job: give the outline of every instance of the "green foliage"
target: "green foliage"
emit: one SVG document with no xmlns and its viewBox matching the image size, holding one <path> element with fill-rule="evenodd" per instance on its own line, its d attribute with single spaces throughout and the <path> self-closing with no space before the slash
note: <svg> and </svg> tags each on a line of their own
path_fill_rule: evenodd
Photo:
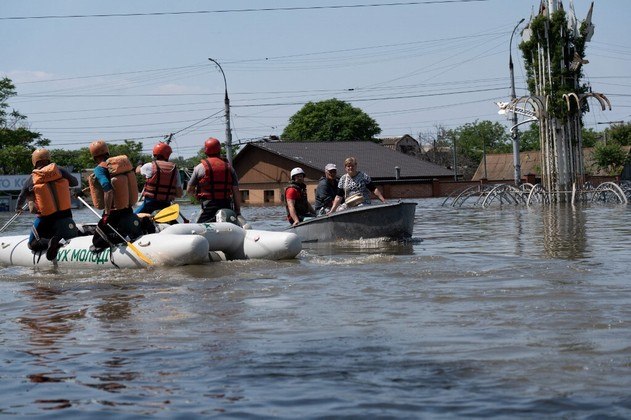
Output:
<svg viewBox="0 0 631 420">
<path fill-rule="evenodd" d="M 625 123 L 621 124 L 617 124 L 613 125 L 605 130 L 605 136 L 608 141 L 612 141 L 618 144 L 623 146 L 627 146 L 631 145 L 631 123 Z"/>
<path fill-rule="evenodd" d="M 595 148 L 593 157 L 596 168 L 600 170 L 605 170 L 610 175 L 619 175 L 621 172 L 624 165 L 630 161 L 628 153 L 616 142 L 602 143 L 597 144 Z"/>
<path fill-rule="evenodd" d="M 285 141 L 360 141 L 373 140 L 381 131 L 376 121 L 361 110 L 343 101 L 334 98 L 316 103 L 309 102 L 289 119 L 289 123 L 280 137 Z"/>
<path fill-rule="evenodd" d="M 24 174 L 29 173 L 33 170 L 31 158 L 32 150 L 26 147 L 19 145 L 10 145 L 12 146 L 0 147 L 0 174 Z"/>
<path fill-rule="evenodd" d="M 600 141 L 602 137 L 602 133 L 596 131 L 592 128 L 587 129 L 583 127 L 582 130 L 582 143 L 583 147 L 594 147 Z"/>
<path fill-rule="evenodd" d="M 46 139 L 43 139 L 40 133 L 29 131 L 26 125 L 26 117 L 15 110 L 9 111 L 8 99 L 16 95 L 15 87 L 10 79 L 5 77 L 0 80 L 0 174 L 14 174 L 27 173 L 32 170 L 31 158 L 30 157 L 33 150 L 37 147 L 47 146 L 50 142 Z"/>
<path fill-rule="evenodd" d="M 486 120 L 480 122 L 468 123 L 453 130 L 450 130 L 449 137 L 455 138 L 457 142 L 460 154 L 471 159 L 477 163 L 482 159 L 484 150 L 487 154 L 496 153 L 508 153 L 512 151 L 512 141 L 506 129 L 502 124 Z"/>
<path fill-rule="evenodd" d="M 520 133 L 520 151 L 540 150 L 540 136 L 538 124 L 534 123 L 529 126 L 529 128 Z M 598 132 L 591 128 L 582 128 L 582 135 L 583 147 L 594 147 L 602 137 L 602 133 Z"/>
<path fill-rule="evenodd" d="M 522 51 L 527 74 L 528 85 L 531 95 L 547 96 L 549 101 L 548 113 L 552 116 L 564 121 L 570 114 L 583 113 L 588 110 L 586 102 L 580 109 L 576 109 L 576 104 L 571 102 L 572 108 L 568 111 L 566 102 L 562 95 L 573 92 L 579 95 L 588 91 L 587 85 L 579 83 L 583 76 L 581 65 L 572 71 L 570 65 L 575 53 L 582 59 L 584 55 L 585 42 L 583 30 L 577 38 L 567 29 L 567 19 L 564 11 L 560 9 L 552 14 L 549 19 L 543 15 L 539 15 L 532 19 L 530 26 L 532 33 L 530 40 L 522 42 L 519 47 Z M 550 73 L 538 74 L 543 65 L 539 59 L 547 60 L 549 56 Z M 542 54 L 538 54 L 541 49 Z"/>
<path fill-rule="evenodd" d="M 529 128 L 525 130 L 519 134 L 520 144 L 520 152 L 527 151 L 531 151 L 540 150 L 540 138 L 539 127 L 537 123 L 532 123 Z"/>
<path fill-rule="evenodd" d="M 68 168 L 71 172 L 79 172 L 84 169 L 86 169 L 85 163 L 82 158 L 82 154 L 80 150 L 72 150 L 54 149 L 50 149 L 51 156 L 51 160 L 56 163 L 60 166 Z"/>
</svg>

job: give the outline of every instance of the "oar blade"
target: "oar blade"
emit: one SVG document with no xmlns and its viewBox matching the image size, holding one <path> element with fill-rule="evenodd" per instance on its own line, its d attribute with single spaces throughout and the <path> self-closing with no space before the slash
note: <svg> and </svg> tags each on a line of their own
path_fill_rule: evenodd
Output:
<svg viewBox="0 0 631 420">
<path fill-rule="evenodd" d="M 150 265 L 154 265 L 154 262 L 141 252 L 135 245 L 130 242 L 127 242 L 127 246 L 143 261 L 147 264 Z"/>
<path fill-rule="evenodd" d="M 180 210 L 179 208 L 179 204 L 176 203 L 161 210 L 154 216 L 153 215 L 153 220 L 160 223 L 168 222 L 177 219 Z"/>
</svg>

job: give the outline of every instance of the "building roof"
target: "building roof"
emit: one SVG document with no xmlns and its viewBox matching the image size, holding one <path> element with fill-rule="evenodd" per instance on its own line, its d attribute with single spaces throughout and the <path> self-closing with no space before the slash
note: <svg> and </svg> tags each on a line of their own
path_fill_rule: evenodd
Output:
<svg viewBox="0 0 631 420">
<path fill-rule="evenodd" d="M 380 138 L 378 139 L 381 143 L 383 145 L 395 146 L 402 142 L 403 140 L 410 141 L 417 145 L 418 145 L 418 141 L 411 136 L 407 134 L 403 135 L 404 136 L 386 137 Z"/>
<path fill-rule="evenodd" d="M 328 142 L 259 142 L 247 144 L 237 155 L 234 160 L 238 162 L 239 157 L 258 148 L 276 154 L 294 162 L 296 166 L 312 168 L 319 171 L 323 171 L 326 164 L 333 163 L 338 166 L 338 172 L 343 173 L 344 161 L 347 157 L 354 156 L 358 162 L 358 169 L 368 174 L 374 179 L 381 179 L 394 178 L 396 173 L 395 167 L 400 167 L 400 178 L 428 178 L 452 176 L 453 172 L 441 166 L 418 159 L 369 141 L 353 141 L 337 142 L 332 141 Z"/>
<path fill-rule="evenodd" d="M 512 152 L 505 154 L 486 154 L 486 172 L 488 180 L 508 180 L 514 178 L 514 160 Z M 541 151 L 527 151 L 525 152 L 520 152 L 520 163 L 522 176 L 529 174 L 541 175 Z M 606 175 L 605 171 L 597 171 L 594 167 L 594 162 L 593 158 L 594 148 L 584 148 L 583 153 L 585 172 L 594 175 Z M 477 182 L 484 177 L 484 160 L 481 161 L 472 179 Z M 623 149 L 629 152 L 630 146 L 623 146 Z"/>
</svg>

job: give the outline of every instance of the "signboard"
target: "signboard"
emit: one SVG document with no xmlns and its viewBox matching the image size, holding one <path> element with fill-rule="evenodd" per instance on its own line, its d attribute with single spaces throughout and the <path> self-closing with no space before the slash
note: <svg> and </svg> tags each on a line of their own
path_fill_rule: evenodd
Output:
<svg viewBox="0 0 631 420">
<path fill-rule="evenodd" d="M 28 178 L 29 174 L 24 175 L 0 175 L 0 191 L 15 191 L 19 192 L 27 178 Z M 79 183 L 81 186 L 81 178 L 79 173 L 72 173 Z"/>
</svg>

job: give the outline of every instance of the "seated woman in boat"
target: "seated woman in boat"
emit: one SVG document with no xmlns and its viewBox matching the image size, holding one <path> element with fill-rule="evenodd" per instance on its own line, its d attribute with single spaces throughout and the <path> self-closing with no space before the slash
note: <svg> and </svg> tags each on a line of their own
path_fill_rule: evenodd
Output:
<svg viewBox="0 0 631 420">
<path fill-rule="evenodd" d="M 32 173 L 26 180 L 18 197 L 16 211 L 20 212 L 26 200 L 32 200 L 34 204 L 31 211 L 37 215 L 32 227 L 28 243 L 28 248 L 35 252 L 41 252 L 47 249 L 46 256 L 49 261 L 56 258 L 57 252 L 61 245 L 59 241 L 76 237 L 78 233 L 76 225 L 72 217 L 70 187 L 76 187 L 78 183 L 77 179 L 65 170 L 52 163 L 49 151 L 45 149 L 37 149 L 32 154 L 32 163 L 34 167 Z"/>
<path fill-rule="evenodd" d="M 337 194 L 330 211 L 326 214 L 331 214 L 337 210 L 341 210 L 351 206 L 352 204 L 356 205 L 371 204 L 371 192 L 373 192 L 378 199 L 384 203 L 387 203 L 381 192 L 379 187 L 375 186 L 368 174 L 357 170 L 357 159 L 353 157 L 348 157 L 344 162 L 344 165 L 346 173 L 339 179 Z M 340 206 L 343 198 L 345 203 Z M 362 197 L 357 199 L 354 197 Z"/>
</svg>

